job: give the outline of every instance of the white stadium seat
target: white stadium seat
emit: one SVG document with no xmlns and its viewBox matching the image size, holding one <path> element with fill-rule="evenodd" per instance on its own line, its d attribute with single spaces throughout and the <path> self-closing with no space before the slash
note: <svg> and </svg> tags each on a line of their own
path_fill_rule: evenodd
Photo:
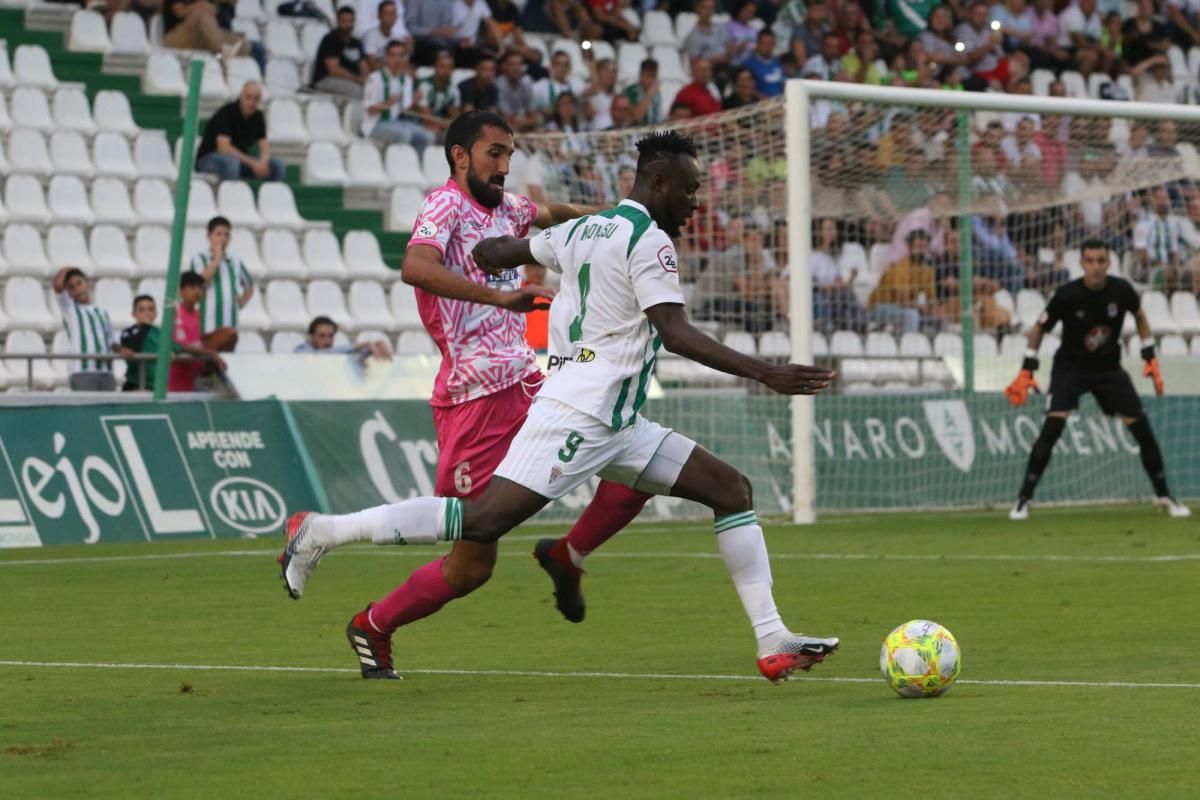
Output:
<svg viewBox="0 0 1200 800">
<path fill-rule="evenodd" d="M 1173 317 L 1166 296 L 1161 292 L 1152 290 L 1142 293 L 1141 304 L 1150 325 L 1152 334 L 1156 336 L 1167 334 L 1178 334 L 1180 330 Z"/>
<path fill-rule="evenodd" d="M 119 331 L 133 323 L 132 312 L 133 294 L 128 281 L 114 278 L 104 278 L 95 282 L 93 289 L 95 304 L 108 311 L 115 331 Z"/>
<path fill-rule="evenodd" d="M 385 173 L 383 161 L 378 148 L 372 143 L 368 141 L 358 141 L 351 144 L 348 149 L 346 159 L 346 170 L 349 177 L 349 185 L 357 187 L 373 187 L 382 188 L 389 184 L 388 177 Z"/>
<path fill-rule="evenodd" d="M 325 100 L 313 100 L 307 106 L 305 113 L 305 125 L 312 140 L 325 141 L 341 144 L 345 142 L 346 136 L 343 129 L 341 117 L 336 107 L 332 102 Z"/>
<path fill-rule="evenodd" d="M 134 161 L 140 177 L 161 178 L 174 181 L 178 174 L 166 136 L 157 131 L 147 131 L 138 135 L 134 144 Z"/>
<path fill-rule="evenodd" d="M 56 224 L 49 229 L 46 239 L 47 254 L 54 270 L 69 266 L 78 267 L 91 277 L 94 273 L 94 266 L 81 226 Z"/>
<path fill-rule="evenodd" d="M 9 220 L 29 222 L 36 224 L 48 224 L 51 220 L 51 215 L 46 203 L 43 191 L 38 179 L 30 175 L 10 175 L 5 185 L 4 204 L 7 208 Z"/>
<path fill-rule="evenodd" d="M 271 58 L 267 63 L 264 79 L 272 95 L 277 98 L 292 96 L 302 88 L 302 81 L 296 64 L 291 61 L 280 58 Z"/>
<path fill-rule="evenodd" d="M 757 355 L 757 345 L 752 334 L 742 331 L 730 331 L 724 335 L 723 344 L 728 347 L 741 353 L 752 356 Z"/>
<path fill-rule="evenodd" d="M 104 131 L 97 134 L 93 143 L 93 160 L 98 175 L 110 175 L 128 180 L 136 179 L 138 172 L 134 163 L 127 138 L 119 133 Z"/>
<path fill-rule="evenodd" d="M 641 44 L 622 41 L 617 48 L 617 60 L 618 82 L 622 87 L 636 82 L 639 76 L 641 62 L 650 56 L 647 48 Z"/>
<path fill-rule="evenodd" d="M 0 91 L 0 131 L 6 131 L 11 130 L 13 126 L 13 122 L 8 110 L 7 100 L 4 94 Z"/>
<path fill-rule="evenodd" d="M 189 202 L 187 212 L 187 224 L 206 226 L 210 219 L 218 215 L 214 196 L 211 185 L 202 180 L 193 180 L 189 188 Z"/>
<path fill-rule="evenodd" d="M 339 327 L 349 330 L 353 330 L 359 327 L 358 321 L 351 317 L 346 308 L 344 297 L 337 283 L 324 279 L 311 280 L 307 287 L 307 306 L 310 319 L 319 316 L 327 316 L 334 320 Z"/>
<path fill-rule="evenodd" d="M 940 356 L 961 356 L 963 351 L 962 340 L 960 335 L 944 331 L 939 333 L 934 337 L 933 348 L 935 355 Z"/>
<path fill-rule="evenodd" d="M 95 223 L 108 223 L 124 226 L 132 226 L 137 221 L 126 186 L 120 179 L 112 177 L 99 177 L 91 185 L 91 207 L 95 215 Z"/>
<path fill-rule="evenodd" d="M 1187 341 L 1181 335 L 1175 334 L 1168 334 L 1163 336 L 1159 343 L 1158 353 L 1163 356 L 1189 356 Z"/>
<path fill-rule="evenodd" d="M 1000 357 L 1007 360 L 1019 362 L 1023 357 L 1024 352 L 1027 346 L 1027 337 L 1019 334 L 1005 334 L 1001 340 L 999 351 Z"/>
<path fill-rule="evenodd" d="M 349 277 L 349 270 L 344 260 L 335 234 L 327 230 L 310 230 L 304 233 L 302 245 L 304 260 L 308 266 L 308 275 L 313 278 L 324 278 L 345 282 Z"/>
<path fill-rule="evenodd" d="M 77 131 L 64 130 L 53 133 L 50 142 L 50 152 L 55 174 L 65 174 L 89 177 L 93 176 L 95 172 L 83 135 Z"/>
<path fill-rule="evenodd" d="M 368 231 L 351 231 L 345 235 L 343 243 L 344 260 L 352 277 L 357 278 L 367 278 L 383 282 L 392 282 L 399 279 L 399 271 L 388 267 L 382 258 L 378 242 L 374 234 Z"/>
<path fill-rule="evenodd" d="M 1021 324 L 1022 330 L 1029 330 L 1041 315 L 1046 303 L 1045 299 L 1037 290 L 1022 289 L 1017 293 L 1016 304 L 1016 315 Z"/>
<path fill-rule="evenodd" d="M 245 306 L 240 309 L 238 317 L 238 329 L 257 330 L 269 330 L 272 326 L 272 322 L 266 311 L 263 298 L 263 292 L 261 289 L 254 292 Z"/>
<path fill-rule="evenodd" d="M 791 343 L 787 334 L 779 331 L 769 331 L 762 335 L 758 344 L 758 354 L 765 358 L 789 358 L 791 353 Z"/>
<path fill-rule="evenodd" d="M 242 181 L 223 181 L 218 185 L 217 198 L 217 209 L 221 215 L 231 220 L 236 220 L 237 225 L 257 229 L 263 227 L 263 221 L 257 209 L 253 192 L 248 184 Z"/>
<path fill-rule="evenodd" d="M 95 267 L 94 274 L 98 277 L 132 278 L 137 271 L 137 267 L 130 254 L 128 241 L 124 233 L 117 227 L 102 225 L 91 228 L 89 239 L 89 247 Z"/>
<path fill-rule="evenodd" d="M 286 19 L 271 19 L 266 24 L 264 32 L 264 44 L 272 58 L 283 58 L 298 62 L 303 62 L 307 55 L 301 50 L 295 27 Z"/>
<path fill-rule="evenodd" d="M 9 333 L 5 342 L 5 353 L 12 354 L 46 353 L 46 346 L 41 334 L 49 331 L 39 328 L 38 332 L 31 330 L 14 330 Z M 32 362 L 33 389 L 52 389 L 61 382 L 59 376 L 46 359 L 37 359 Z M 28 377 L 28 362 L 17 360 L 7 360 L 7 368 L 12 376 L 9 383 L 10 387 L 26 388 Z M 21 320 L 22 324 L 29 325 L 29 321 Z M 52 325 L 58 325 L 51 320 Z"/>
<path fill-rule="evenodd" d="M 349 292 L 349 310 L 359 327 L 394 331 L 398 326 L 394 317 L 388 308 L 387 299 L 381 284 L 370 280 L 356 280 L 351 284 Z"/>
<path fill-rule="evenodd" d="M 437 346 L 427 332 L 415 329 L 402 331 L 397 338 L 396 351 L 398 355 L 423 355 L 434 356 L 438 355 Z"/>
<path fill-rule="evenodd" d="M 33 226 L 20 223 L 7 225 L 4 232 L 4 254 L 8 265 L 6 275 L 27 275 L 43 277 L 50 277 L 52 270 L 52 266 L 46 255 L 41 236 Z"/>
<path fill-rule="evenodd" d="M 653 48 L 651 55 L 659 64 L 659 79 L 661 83 L 670 82 L 682 85 L 687 83 L 689 79 L 681 63 L 679 49 L 673 46 L 659 45 Z"/>
<path fill-rule="evenodd" d="M 12 128 L 29 128 L 45 131 L 52 131 L 56 126 L 51 115 L 50 108 L 46 95 L 41 89 L 26 87 L 18 87 L 11 95 Z"/>
<path fill-rule="evenodd" d="M 48 54 L 44 48 L 34 45 L 19 45 L 15 51 L 13 61 L 13 72 L 17 85 L 34 86 L 46 89 L 57 89 L 58 81 L 53 72 Z"/>
<path fill-rule="evenodd" d="M 140 55 L 148 53 L 150 48 L 145 23 L 138 14 L 131 12 L 119 12 L 112 18 L 110 35 L 111 41 L 111 52 L 117 54 L 127 54 Z"/>
<path fill-rule="evenodd" d="M 322 22 L 310 21 L 304 21 L 300 27 L 300 45 L 302 53 L 311 54 L 316 53 L 323 38 L 329 31 L 328 27 Z"/>
<path fill-rule="evenodd" d="M 302 279 L 308 276 L 307 267 L 301 255 L 295 234 L 291 231 L 271 229 L 265 232 L 262 239 L 262 259 L 268 275 L 272 278 L 287 278 Z M 272 316 L 276 316 L 274 309 L 268 302 L 268 308 Z"/>
<path fill-rule="evenodd" d="M 233 229 L 229 246 L 229 252 L 244 263 L 252 278 L 256 279 L 267 274 L 267 270 L 262 261 L 258 244 L 255 234 L 248 229 L 239 226 Z"/>
<path fill-rule="evenodd" d="M 161 51 L 151 53 L 142 76 L 142 90 L 144 94 L 160 96 L 186 95 L 188 87 L 178 60 L 173 54 Z"/>
<path fill-rule="evenodd" d="M 0 175 L 8 175 L 11 171 L 11 167 L 6 157 L 2 140 L 0 140 Z M 3 220 L 5 214 L 0 213 L 0 220 Z"/>
<path fill-rule="evenodd" d="M 258 207 L 266 227 L 281 227 L 296 230 L 304 227 L 307 223 L 299 214 L 296 208 L 294 197 L 291 189 L 285 182 L 272 182 L 262 183 L 259 189 Z"/>
<path fill-rule="evenodd" d="M 423 324 L 420 318 L 415 295 L 413 287 L 397 282 L 392 287 L 390 294 L 390 307 L 397 326 L 403 329 L 422 328 Z"/>
<path fill-rule="evenodd" d="M 263 354 L 268 352 L 265 341 L 260 333 L 255 330 L 241 330 L 241 319 L 239 314 L 239 328 L 238 339 L 235 352 L 239 354 Z"/>
<path fill-rule="evenodd" d="M 394 184 L 401 185 L 410 185 L 422 188 L 429 186 L 429 182 L 425 175 L 417 151 L 409 144 L 392 144 L 387 149 L 385 155 L 385 168 L 387 180 Z"/>
<path fill-rule="evenodd" d="M 980 333 L 976 333 L 973 340 L 974 348 L 974 355 L 976 359 L 983 358 L 997 358 L 999 354 L 997 340 L 992 334 Z"/>
<path fill-rule="evenodd" d="M 231 58 L 227 67 L 227 81 L 230 94 L 239 95 L 244 84 L 251 81 L 264 84 L 264 77 L 258 64 L 253 58 L 243 56 Z M 267 87 L 269 92 L 271 87 Z"/>
<path fill-rule="evenodd" d="M 39 131 L 31 129 L 16 129 L 10 135 L 8 143 L 8 154 L 13 172 L 46 176 L 54 172 L 54 166 L 45 139 Z"/>
<path fill-rule="evenodd" d="M 287 354 L 295 352 L 297 348 L 305 342 L 305 335 L 295 330 L 286 330 L 275 333 L 271 341 L 270 354 Z"/>
<path fill-rule="evenodd" d="M 4 288 L 4 307 L 13 323 L 19 326 L 34 329 L 44 333 L 50 332 L 58 327 L 58 322 L 52 317 L 46 304 L 46 297 L 41 280 L 30 277 L 13 277 L 6 282 Z"/>
<path fill-rule="evenodd" d="M 70 222 L 87 225 L 95 221 L 96 216 L 88 200 L 87 192 L 82 180 L 75 176 L 59 175 L 51 179 L 48 194 L 48 201 L 52 215 L 57 222 Z"/>
<path fill-rule="evenodd" d="M 210 54 L 204 53 L 192 56 L 198 58 L 203 64 L 201 88 L 200 92 L 203 98 L 218 99 L 225 99 L 229 97 L 230 90 L 225 78 L 220 62 Z"/>
<path fill-rule="evenodd" d="M 0 88 L 11 89 L 15 84 L 15 77 L 13 75 L 6 42 L 0 42 Z"/>
<path fill-rule="evenodd" d="M 675 48 L 675 53 L 679 52 L 679 44 L 670 15 L 664 11 L 647 11 L 642 21 L 640 40 L 645 46 L 663 45 Z"/>
<path fill-rule="evenodd" d="M 1195 295 L 1189 292 L 1178 291 L 1171 295 L 1170 302 L 1172 314 L 1182 333 L 1189 335 L 1200 334 L 1200 308 Z"/>
<path fill-rule="evenodd" d="M 914 332 L 906 332 L 901 335 L 898 351 L 899 355 L 911 357 L 931 357 L 933 353 L 929 338 L 922 333 Z"/>
<path fill-rule="evenodd" d="M 134 257 L 137 268 L 137 274 L 143 276 L 166 276 L 169 259 L 170 243 L 170 233 L 166 228 L 157 226 L 143 225 L 137 229 L 134 241 Z"/>
<path fill-rule="evenodd" d="M 175 205 L 171 189 L 165 181 L 155 178 L 142 178 L 134 185 L 133 202 L 140 222 L 170 226 L 174 223 Z"/>
<path fill-rule="evenodd" d="M 839 330 L 833 333 L 829 346 L 830 354 L 836 357 L 857 357 L 863 355 L 863 344 L 860 336 L 852 331 Z"/>
<path fill-rule="evenodd" d="M 1060 337 L 1055 334 L 1051 333 L 1045 335 L 1042 340 L 1039 350 L 1039 357 L 1044 358 L 1051 358 L 1061 345 Z"/>
<path fill-rule="evenodd" d="M 73 130 L 90 135 L 96 133 L 96 127 L 86 94 L 82 90 L 62 88 L 54 94 L 52 106 L 53 115 L 57 128 L 61 130 Z"/>
<path fill-rule="evenodd" d="M 412 187 L 403 186 L 392 190 L 388 217 L 389 221 L 388 228 L 393 231 L 408 232 L 412 230 L 412 224 L 419 212 L 423 203 L 425 195 L 422 191 Z"/>
<path fill-rule="evenodd" d="M 99 13 L 88 10 L 79 10 L 74 13 L 71 20 L 67 44 L 68 50 L 76 52 L 106 53 L 111 49 L 111 45 L 104 17 Z"/>
<path fill-rule="evenodd" d="M 134 121 L 128 99 L 123 93 L 111 90 L 104 90 L 96 93 L 93 109 L 93 116 L 98 129 L 123 133 L 129 136 L 136 135 L 140 130 Z"/>
<path fill-rule="evenodd" d="M 320 185 L 336 185 L 345 186 L 349 181 L 349 177 L 343 165 L 341 151 L 337 145 L 330 142 L 318 142 L 309 145 L 306 156 L 304 171 L 305 183 Z"/>
<path fill-rule="evenodd" d="M 274 327 L 283 330 L 292 330 L 299 331 L 306 330 L 310 320 L 304 298 L 299 285 L 293 280 L 272 280 L 267 287 L 265 300 L 267 309 Z"/>
</svg>

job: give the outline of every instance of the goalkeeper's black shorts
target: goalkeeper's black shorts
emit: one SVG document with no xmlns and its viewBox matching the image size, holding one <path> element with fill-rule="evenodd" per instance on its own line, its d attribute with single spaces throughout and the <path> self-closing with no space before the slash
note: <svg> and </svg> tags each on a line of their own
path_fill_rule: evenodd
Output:
<svg viewBox="0 0 1200 800">
<path fill-rule="evenodd" d="M 1135 418 L 1143 414 L 1143 408 L 1139 396 L 1127 372 L 1119 368 L 1101 371 L 1082 370 L 1060 367 L 1056 365 L 1052 372 L 1047 403 L 1047 412 L 1077 410 L 1081 396 L 1089 392 L 1094 396 L 1103 412 L 1108 416 L 1117 415 Z"/>
</svg>

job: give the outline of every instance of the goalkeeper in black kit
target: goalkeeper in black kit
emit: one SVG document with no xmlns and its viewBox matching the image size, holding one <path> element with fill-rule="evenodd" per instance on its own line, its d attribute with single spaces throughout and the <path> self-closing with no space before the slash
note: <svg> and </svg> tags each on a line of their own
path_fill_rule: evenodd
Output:
<svg viewBox="0 0 1200 800">
<path fill-rule="evenodd" d="M 1104 414 L 1118 416 L 1138 443 L 1143 465 L 1156 493 L 1155 505 L 1165 507 L 1172 518 L 1190 517 L 1191 510 L 1170 495 L 1161 451 L 1130 376 L 1120 366 L 1121 353 L 1120 336 L 1126 312 L 1134 315 L 1145 361 L 1144 375 L 1152 379 L 1156 394 L 1163 395 L 1164 387 L 1149 323 L 1136 292 L 1128 281 L 1107 275 L 1110 255 L 1107 244 L 1099 240 L 1087 240 L 1081 247 L 1081 265 L 1085 276 L 1059 286 L 1029 334 L 1027 349 L 1019 376 L 1005 389 L 1008 400 L 1016 407 L 1024 404 L 1031 389 L 1039 391 L 1034 375 L 1038 367 L 1037 353 L 1044 333 L 1063 323 L 1062 342 L 1054 357 L 1045 419 L 1039 436 L 1032 447 L 1020 493 L 1008 516 L 1013 521 L 1027 520 L 1032 497 L 1071 412 L 1077 409 L 1081 395 L 1092 392 Z"/>
</svg>

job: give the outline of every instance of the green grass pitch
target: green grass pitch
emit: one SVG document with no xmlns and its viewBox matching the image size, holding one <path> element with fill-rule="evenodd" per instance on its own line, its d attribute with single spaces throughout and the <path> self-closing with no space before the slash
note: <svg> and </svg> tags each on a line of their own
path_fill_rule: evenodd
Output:
<svg viewBox="0 0 1200 800">
<path fill-rule="evenodd" d="M 955 513 L 835 517 L 807 529 L 768 523 L 777 599 L 792 628 L 843 638 L 841 651 L 809 676 L 775 687 L 755 677 L 753 641 L 707 525 L 636 526 L 588 562 L 588 621 L 570 626 L 553 609 L 549 583 L 529 556 L 538 527 L 519 530 L 504 544 L 496 577 L 484 590 L 399 633 L 394 643 L 403 682 L 362 682 L 342 631 L 351 614 L 404 579 L 433 550 L 355 547 L 327 556 L 301 602 L 288 601 L 275 576 L 279 539 L 0 551 L 0 794 L 8 798 L 451 798 L 754 798 L 815 794 L 833 797 L 1195 797 L 1200 623 L 1200 524 L 1165 519 L 1144 505 L 1101 509 L 1037 509 L 1028 524 L 1009 524 L 1002 514 Z M 902 700 L 878 676 L 879 643 L 891 627 L 917 617 L 936 619 L 958 636 L 965 662 L 959 685 L 939 700 Z M 313 668 L 309 671 L 216 669 L 212 666 Z"/>
</svg>

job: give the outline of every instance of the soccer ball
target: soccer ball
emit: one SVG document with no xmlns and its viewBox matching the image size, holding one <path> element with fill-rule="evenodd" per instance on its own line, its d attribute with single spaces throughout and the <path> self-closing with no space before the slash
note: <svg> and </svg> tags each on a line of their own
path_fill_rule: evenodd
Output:
<svg viewBox="0 0 1200 800">
<path fill-rule="evenodd" d="M 936 622 L 925 620 L 913 620 L 898 627 L 888 634 L 881 649 L 880 666 L 888 685 L 901 696 L 906 698 L 937 697 L 949 690 L 958 676 L 961 665 L 961 653 L 957 642 L 951 632 Z"/>
</svg>

